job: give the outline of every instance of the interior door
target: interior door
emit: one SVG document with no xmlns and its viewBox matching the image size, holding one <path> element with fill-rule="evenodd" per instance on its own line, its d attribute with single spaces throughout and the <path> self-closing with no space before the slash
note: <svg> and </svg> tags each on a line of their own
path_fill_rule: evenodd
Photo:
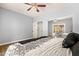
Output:
<svg viewBox="0 0 79 59">
<path fill-rule="evenodd" d="M 43 22 L 41 21 L 37 23 L 37 36 L 40 37 L 42 36 L 43 30 Z"/>
</svg>

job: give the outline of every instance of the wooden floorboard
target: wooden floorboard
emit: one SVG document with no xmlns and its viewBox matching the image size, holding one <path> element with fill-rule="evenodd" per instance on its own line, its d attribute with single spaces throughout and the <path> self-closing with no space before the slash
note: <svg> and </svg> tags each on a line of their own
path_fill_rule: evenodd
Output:
<svg viewBox="0 0 79 59">
<path fill-rule="evenodd" d="M 8 44 L 6 45 L 4 45 L 0 46 L 0 56 L 4 56 L 4 55 L 6 51 L 9 46 Z"/>
</svg>

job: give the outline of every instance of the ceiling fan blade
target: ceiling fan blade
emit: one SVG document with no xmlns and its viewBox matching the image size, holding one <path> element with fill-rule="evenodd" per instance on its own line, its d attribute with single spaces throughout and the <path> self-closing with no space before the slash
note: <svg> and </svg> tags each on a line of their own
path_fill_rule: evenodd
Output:
<svg viewBox="0 0 79 59">
<path fill-rule="evenodd" d="M 36 5 L 39 7 L 46 7 L 46 5 Z"/>
<path fill-rule="evenodd" d="M 26 10 L 28 11 L 32 9 L 33 8 L 31 7 Z"/>
<path fill-rule="evenodd" d="M 31 5 L 30 3 L 26 3 L 24 4 Z"/>
<path fill-rule="evenodd" d="M 36 8 L 36 11 L 39 12 L 39 10 L 40 9 Z"/>
</svg>

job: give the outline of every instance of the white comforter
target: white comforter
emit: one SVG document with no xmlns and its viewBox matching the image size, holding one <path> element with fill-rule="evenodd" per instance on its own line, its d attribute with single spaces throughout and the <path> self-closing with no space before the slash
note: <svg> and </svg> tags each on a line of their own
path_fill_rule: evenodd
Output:
<svg viewBox="0 0 79 59">
<path fill-rule="evenodd" d="M 28 52 L 27 53 L 25 47 L 20 44 L 15 44 L 10 46 L 7 51 L 5 55 L 8 56 L 72 56 L 72 51 L 71 53 L 70 49 L 62 48 L 62 42 L 64 38 L 54 38 L 44 43 L 37 47 L 35 48 L 37 49 L 33 49 Z M 13 46 L 14 46 L 14 47 L 13 48 Z"/>
<path fill-rule="evenodd" d="M 39 45 L 41 46 L 36 48 L 36 49 L 30 51 L 25 54 L 27 56 L 72 56 L 72 51 L 71 53 L 70 49 L 62 48 L 62 44 L 63 38 L 54 38 L 45 43 L 41 45 Z"/>
</svg>

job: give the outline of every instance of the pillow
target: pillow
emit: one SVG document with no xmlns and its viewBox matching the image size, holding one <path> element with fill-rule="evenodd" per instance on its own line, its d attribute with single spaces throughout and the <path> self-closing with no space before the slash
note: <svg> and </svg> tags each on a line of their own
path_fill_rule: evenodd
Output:
<svg viewBox="0 0 79 59">
<path fill-rule="evenodd" d="M 25 48 L 22 44 L 18 43 L 13 43 L 15 44 L 10 45 L 7 50 L 5 54 L 5 56 L 21 56 L 25 55 Z"/>
<path fill-rule="evenodd" d="M 53 37 L 60 38 L 64 38 L 69 34 L 67 33 L 53 33 Z"/>
</svg>

